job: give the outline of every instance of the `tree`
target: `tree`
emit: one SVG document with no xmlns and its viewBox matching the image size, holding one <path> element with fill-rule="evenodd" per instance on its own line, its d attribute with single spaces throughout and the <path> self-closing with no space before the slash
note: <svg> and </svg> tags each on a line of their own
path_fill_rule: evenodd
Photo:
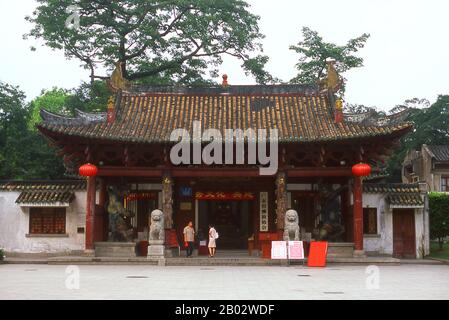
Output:
<svg viewBox="0 0 449 320">
<path fill-rule="evenodd" d="M 429 215 L 430 239 L 438 239 L 439 245 L 439 249 L 442 250 L 443 248 L 443 239 L 449 235 L 449 195 L 444 193 L 439 193 L 433 192 L 429 194 Z"/>
<path fill-rule="evenodd" d="M 56 157 L 53 149 L 48 146 L 44 138 L 35 131 L 29 130 L 29 122 L 31 118 L 31 106 L 25 103 L 25 94 L 18 88 L 0 81 L 0 179 L 34 179 L 57 178 L 63 177 L 64 169 L 61 160 Z"/>
<path fill-rule="evenodd" d="M 123 75 L 129 80 L 137 80 L 149 83 L 178 83 L 182 84 L 203 83 L 208 70 L 213 77 L 218 76 L 218 67 L 224 55 L 232 56 L 240 60 L 245 71 L 254 75 L 259 83 L 264 83 L 274 81 L 273 77 L 263 69 L 268 58 L 262 55 L 262 46 L 260 41 L 263 37 L 259 30 L 258 23 L 259 17 L 249 12 L 247 2 L 240 0 L 198 0 L 194 1 L 176 0 L 118 0 L 114 1 L 94 0 L 37 0 L 40 4 L 31 16 L 25 18 L 35 26 L 24 37 L 30 36 L 44 41 L 45 45 L 51 48 L 63 50 L 67 58 L 75 58 L 81 61 L 84 67 L 90 70 L 91 82 L 98 78 L 106 78 L 96 74 L 97 67 L 107 67 L 112 68 L 117 61 L 123 62 L 122 67 Z"/>
<path fill-rule="evenodd" d="M 449 95 L 440 95 L 435 103 L 431 104 L 425 99 L 421 99 L 415 98 L 406 100 L 404 103 L 392 109 L 397 112 L 410 107 L 410 113 L 407 120 L 413 123 L 414 127 L 412 131 L 401 139 L 401 145 L 390 158 L 388 164 L 388 170 L 393 180 L 400 180 L 401 174 L 402 163 L 407 153 L 411 150 L 420 150 L 423 143 L 432 145 L 449 143 Z"/>
<path fill-rule="evenodd" d="M 70 90 L 71 95 L 67 98 L 67 107 L 71 110 L 77 109 L 88 112 L 102 112 L 106 111 L 108 100 L 112 93 L 107 84 L 103 81 L 96 80 L 92 83 L 88 83 L 84 82 L 78 87 Z"/>
<path fill-rule="evenodd" d="M 68 109 L 68 102 L 70 95 L 69 91 L 64 89 L 60 89 L 55 87 L 50 90 L 42 90 L 41 95 L 35 98 L 30 104 L 31 112 L 31 116 L 28 123 L 31 130 L 36 130 L 36 124 L 41 122 L 40 110 L 45 109 L 54 113 L 65 115 L 69 116 L 73 114 L 73 110 Z"/>
<path fill-rule="evenodd" d="M 25 94 L 18 88 L 2 82 L 0 82 L 0 178 L 7 178 L 15 174 L 15 171 L 20 160 L 20 156 L 16 151 L 19 146 L 20 148 L 20 141 L 17 141 L 27 129 L 27 123 L 28 111 L 26 107 L 24 107 Z"/>
<path fill-rule="evenodd" d="M 332 43 L 324 42 L 323 38 L 316 32 L 307 27 L 302 27 L 302 33 L 304 39 L 297 44 L 290 46 L 290 49 L 296 52 L 300 55 L 299 62 L 295 65 L 299 73 L 289 82 L 293 83 L 307 83 L 314 84 L 326 75 L 326 62 L 329 58 L 335 60 L 335 68 L 340 75 L 350 69 L 363 66 L 363 58 L 354 55 L 359 49 L 363 48 L 370 35 L 365 33 L 359 37 L 349 40 L 345 45 L 341 46 Z"/>
</svg>

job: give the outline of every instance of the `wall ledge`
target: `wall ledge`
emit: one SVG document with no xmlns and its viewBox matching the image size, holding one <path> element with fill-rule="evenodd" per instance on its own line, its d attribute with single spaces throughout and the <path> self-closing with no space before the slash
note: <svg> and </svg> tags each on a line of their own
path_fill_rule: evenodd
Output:
<svg viewBox="0 0 449 320">
<path fill-rule="evenodd" d="M 25 234 L 26 238 L 68 238 L 69 236 L 69 234 Z"/>
<path fill-rule="evenodd" d="M 364 234 L 364 236 L 363 234 L 364 238 L 381 238 L 381 235 L 379 234 Z"/>
</svg>

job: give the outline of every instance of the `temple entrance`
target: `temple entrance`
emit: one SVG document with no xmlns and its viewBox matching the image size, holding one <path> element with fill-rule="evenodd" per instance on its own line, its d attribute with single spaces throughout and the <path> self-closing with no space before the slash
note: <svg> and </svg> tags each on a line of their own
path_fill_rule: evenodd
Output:
<svg viewBox="0 0 449 320">
<path fill-rule="evenodd" d="M 131 224 L 135 231 L 134 237 L 140 240 L 146 239 L 148 233 L 149 223 L 149 218 L 150 214 L 153 210 L 158 208 L 157 204 L 158 200 L 158 194 L 155 192 L 133 192 L 126 195 L 124 199 L 126 210 L 133 212 L 134 215 L 131 219 Z"/>
<path fill-rule="evenodd" d="M 221 201 L 215 200 L 213 201 L 198 201 L 198 227 L 199 233 L 203 233 L 206 238 L 208 237 L 208 224 L 213 224 L 219 234 L 219 238 L 217 241 L 217 249 L 247 249 L 248 237 L 254 232 L 253 230 L 251 210 L 252 202 L 250 201 Z"/>
</svg>

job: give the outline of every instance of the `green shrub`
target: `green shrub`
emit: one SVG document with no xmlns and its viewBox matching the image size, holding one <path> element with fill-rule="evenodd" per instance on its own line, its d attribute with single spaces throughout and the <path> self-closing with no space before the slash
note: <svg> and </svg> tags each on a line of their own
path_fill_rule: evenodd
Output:
<svg viewBox="0 0 449 320">
<path fill-rule="evenodd" d="M 4 251 L 3 249 L 0 249 L 0 261 L 3 261 L 5 256 Z"/>
<path fill-rule="evenodd" d="M 431 239 L 438 239 L 440 250 L 444 249 L 443 248 L 443 241 L 445 237 L 449 236 L 449 194 L 433 192 L 429 194 L 429 205 L 430 231 L 430 235 Z"/>
</svg>

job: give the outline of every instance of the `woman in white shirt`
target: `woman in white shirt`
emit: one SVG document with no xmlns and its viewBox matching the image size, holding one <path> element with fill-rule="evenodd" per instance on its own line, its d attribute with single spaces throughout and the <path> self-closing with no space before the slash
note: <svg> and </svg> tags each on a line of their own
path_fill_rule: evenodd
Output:
<svg viewBox="0 0 449 320">
<path fill-rule="evenodd" d="M 216 239 L 218 238 L 218 234 L 214 227 L 211 225 L 209 225 L 209 241 L 208 245 L 209 253 L 209 257 L 214 257 L 216 249 Z"/>
</svg>

